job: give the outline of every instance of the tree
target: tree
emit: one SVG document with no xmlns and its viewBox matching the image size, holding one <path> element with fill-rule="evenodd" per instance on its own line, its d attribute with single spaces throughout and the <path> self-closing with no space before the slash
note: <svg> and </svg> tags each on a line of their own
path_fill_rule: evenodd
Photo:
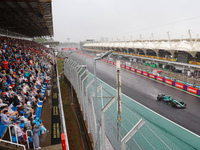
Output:
<svg viewBox="0 0 200 150">
<path fill-rule="evenodd" d="M 43 43 L 49 40 L 45 39 L 47 38 L 42 38 L 40 37 L 33 40 L 38 43 Z"/>
</svg>

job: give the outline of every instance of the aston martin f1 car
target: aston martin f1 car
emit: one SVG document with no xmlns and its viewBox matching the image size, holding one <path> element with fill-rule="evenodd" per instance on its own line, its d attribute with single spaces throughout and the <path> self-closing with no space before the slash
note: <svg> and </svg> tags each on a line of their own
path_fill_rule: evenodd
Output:
<svg viewBox="0 0 200 150">
<path fill-rule="evenodd" d="M 163 93 L 159 93 L 157 97 L 157 100 L 160 101 L 162 100 L 163 101 L 170 103 L 173 107 L 182 108 L 186 108 L 187 105 L 182 101 L 179 101 L 172 98 L 171 97 L 170 95 L 166 95 Z"/>
</svg>

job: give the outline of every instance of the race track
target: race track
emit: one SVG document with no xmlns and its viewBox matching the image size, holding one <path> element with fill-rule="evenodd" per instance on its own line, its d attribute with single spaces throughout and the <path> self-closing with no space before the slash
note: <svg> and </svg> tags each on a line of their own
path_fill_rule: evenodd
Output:
<svg viewBox="0 0 200 150">
<path fill-rule="evenodd" d="M 122 79 L 122 93 L 123 93 L 128 96 L 149 108 L 167 118 L 189 130 L 199 135 L 200 135 L 200 98 L 182 91 L 176 89 L 165 85 L 150 79 L 144 77 L 132 72 L 125 70 L 122 69 L 121 73 Z M 106 63 L 104 62 L 98 61 L 97 64 L 97 77 L 99 78 L 111 86 L 115 88 L 116 88 L 116 70 L 114 66 Z M 185 109 L 178 109 L 173 107 L 167 103 L 163 101 L 159 101 L 159 102 L 156 100 L 157 94 L 161 92 L 171 96 L 172 97 L 178 100 L 182 100 L 187 104 L 187 108 Z M 91 58 L 87 58 L 87 67 L 90 72 L 93 73 L 93 67 L 92 60 Z"/>
</svg>

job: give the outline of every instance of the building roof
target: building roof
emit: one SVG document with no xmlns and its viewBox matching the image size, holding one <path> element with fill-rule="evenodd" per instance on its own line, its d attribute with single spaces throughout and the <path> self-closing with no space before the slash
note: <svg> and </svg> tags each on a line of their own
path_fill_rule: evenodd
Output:
<svg viewBox="0 0 200 150">
<path fill-rule="evenodd" d="M 51 0 L 1 0 L 0 3 L 0 14 L 1 12 L 0 19 L 0 28 L 3 29 L 13 32 L 15 32 L 28 37 L 47 36 L 53 36 L 53 32 L 52 13 Z"/>
<path fill-rule="evenodd" d="M 130 48 L 135 49 L 140 48 L 138 49 L 146 50 L 148 49 L 157 50 L 157 51 L 161 49 L 164 50 L 166 50 L 170 52 L 179 51 L 184 51 L 189 53 L 194 57 L 198 51 L 199 53 L 200 51 L 200 42 L 198 41 L 194 41 L 190 42 L 185 40 L 180 41 L 176 40 L 178 41 L 170 41 L 172 42 L 166 41 L 129 41 L 124 41 L 101 43 L 102 42 L 92 43 L 87 43 L 82 46 L 87 47 L 99 47 L 116 48 L 122 48 L 126 49 Z"/>
</svg>

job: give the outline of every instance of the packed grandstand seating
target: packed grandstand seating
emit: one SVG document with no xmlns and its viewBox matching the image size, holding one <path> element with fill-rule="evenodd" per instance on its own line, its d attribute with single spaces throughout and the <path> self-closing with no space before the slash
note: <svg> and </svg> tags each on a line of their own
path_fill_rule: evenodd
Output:
<svg viewBox="0 0 200 150">
<path fill-rule="evenodd" d="M 51 68 L 52 64 L 49 49 L 33 41 L 24 40 L 11 38 L 7 37 L 0 37 L 0 60 L 1 64 L 0 69 L 0 115 L 1 119 L 0 124 L 0 139 L 4 135 L 7 127 L 9 127 L 11 131 L 11 138 L 10 136 L 12 142 L 18 142 L 21 144 L 28 144 L 24 141 L 28 140 L 30 143 L 34 143 L 35 148 L 39 148 L 37 136 L 34 136 L 32 132 L 32 126 L 33 124 L 36 130 L 37 126 L 43 134 L 49 131 L 42 125 L 40 118 L 41 111 L 43 102 L 46 100 L 45 94 L 45 90 L 48 85 L 49 87 L 49 82 L 51 74 Z M 37 133 L 40 134 L 40 132 Z"/>
</svg>

